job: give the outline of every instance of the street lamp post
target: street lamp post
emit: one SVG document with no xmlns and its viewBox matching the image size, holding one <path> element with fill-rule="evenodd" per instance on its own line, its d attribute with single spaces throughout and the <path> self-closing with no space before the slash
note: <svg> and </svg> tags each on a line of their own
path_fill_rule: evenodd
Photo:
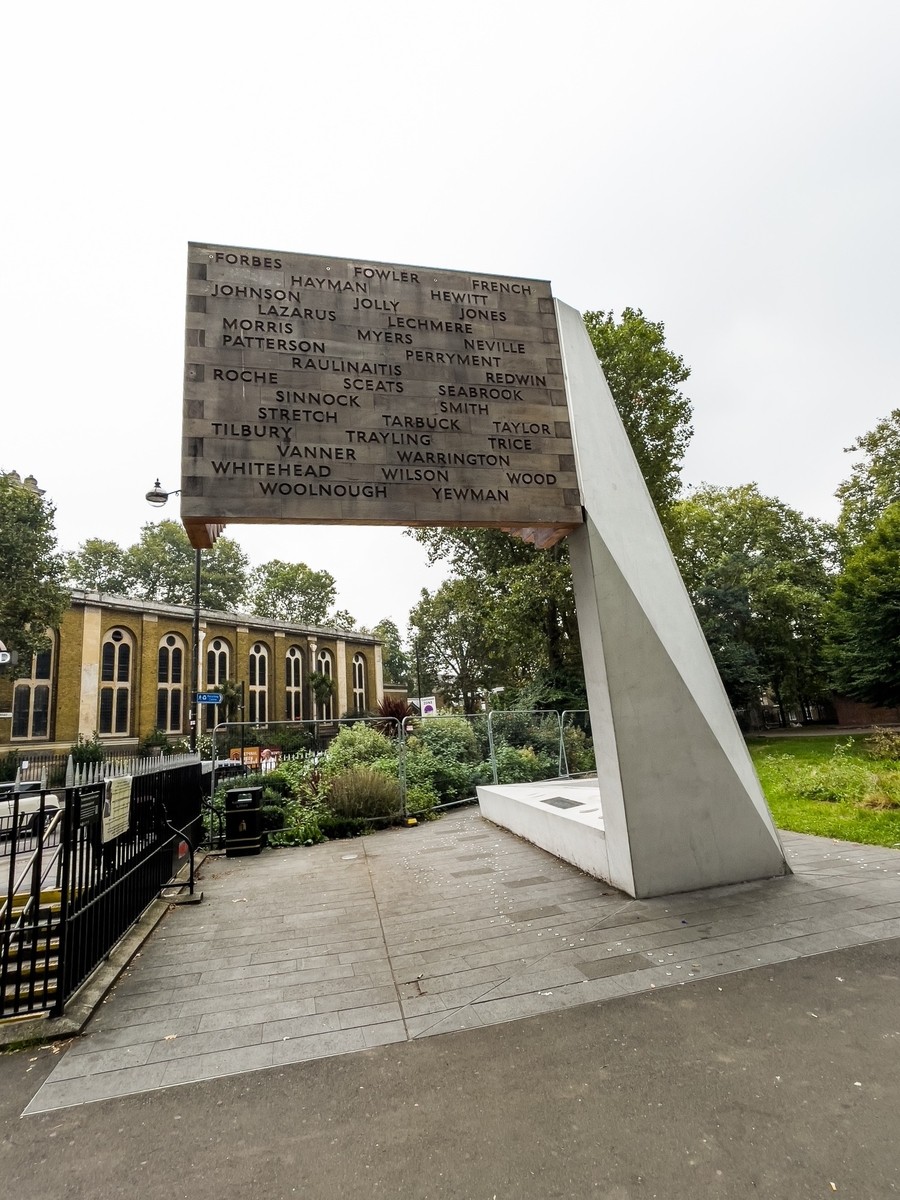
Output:
<svg viewBox="0 0 900 1200">
<path fill-rule="evenodd" d="M 195 552 L 191 670 L 189 721 L 189 742 L 191 751 L 195 753 L 197 745 L 198 707 L 197 696 L 199 689 L 200 618 L 201 550 L 196 548 Z M 146 500 L 155 507 L 163 507 L 170 496 L 180 494 L 180 489 L 169 492 L 163 490 L 158 478 L 153 487 L 145 496 Z"/>
</svg>

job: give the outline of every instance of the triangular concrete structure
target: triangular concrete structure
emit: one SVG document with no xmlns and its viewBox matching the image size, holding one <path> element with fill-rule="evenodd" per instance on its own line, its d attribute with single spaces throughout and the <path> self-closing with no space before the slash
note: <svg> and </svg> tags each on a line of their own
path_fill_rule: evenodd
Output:
<svg viewBox="0 0 900 1200">
<path fill-rule="evenodd" d="M 609 859 L 610 882 L 634 896 L 650 896 L 769 877 L 790 871 L 744 742 L 579 312 L 557 301 L 564 368 L 586 523 L 569 537 L 571 558 Z"/>
</svg>

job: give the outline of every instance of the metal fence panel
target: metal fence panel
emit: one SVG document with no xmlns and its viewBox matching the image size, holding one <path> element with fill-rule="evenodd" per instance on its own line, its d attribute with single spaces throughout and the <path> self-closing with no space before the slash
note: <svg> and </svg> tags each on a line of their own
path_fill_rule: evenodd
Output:
<svg viewBox="0 0 900 1200">
<path fill-rule="evenodd" d="M 200 840 L 201 765 L 198 759 L 133 775 L 128 831 L 105 844 L 101 841 L 101 808 L 105 784 L 89 783 L 67 789 L 63 835 L 64 848 L 61 887 L 61 975 L 55 1012 L 59 1013 L 70 996 L 173 877 L 181 842 L 195 844 Z"/>
<path fill-rule="evenodd" d="M 61 814 L 52 795 L 42 791 L 36 794 L 15 792 L 3 797 L 3 826 L 0 832 L 0 869 L 4 883 L 0 904 L 0 1016 L 9 1017 L 44 1009 L 51 1003 L 55 992 L 59 937 L 59 893 L 53 891 L 59 854 L 59 829 Z"/>
</svg>

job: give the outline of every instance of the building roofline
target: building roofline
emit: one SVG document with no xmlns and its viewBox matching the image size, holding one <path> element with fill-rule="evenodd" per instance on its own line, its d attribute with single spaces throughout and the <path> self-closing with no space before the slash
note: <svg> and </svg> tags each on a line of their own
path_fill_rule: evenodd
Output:
<svg viewBox="0 0 900 1200">
<path fill-rule="evenodd" d="M 300 625 L 239 612 L 227 612 L 201 608 L 200 613 L 202 619 L 225 624 L 237 623 L 273 632 L 281 631 L 299 636 L 325 637 L 374 645 L 383 645 L 382 640 L 372 635 L 324 626 Z M 178 617 L 189 621 L 193 620 L 193 607 L 186 605 L 175 605 L 154 601 L 138 599 L 82 589 L 69 589 L 72 606 L 94 606 L 118 609 L 137 613 L 145 612 L 163 616 Z"/>
</svg>

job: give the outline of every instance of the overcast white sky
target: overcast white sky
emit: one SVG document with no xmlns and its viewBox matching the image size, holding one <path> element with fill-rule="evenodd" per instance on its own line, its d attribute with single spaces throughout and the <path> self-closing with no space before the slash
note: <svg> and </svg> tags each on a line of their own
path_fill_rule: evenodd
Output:
<svg viewBox="0 0 900 1200">
<path fill-rule="evenodd" d="M 810 515 L 834 516 L 833 490 L 848 470 L 843 448 L 897 405 L 899 9 L 896 0 L 629 0 L 525 0 L 446 4 L 368 0 L 280 3 L 55 3 L 17 6 L 5 17 L 4 385 L 0 467 L 34 474 L 56 504 L 60 542 L 68 549 L 90 535 L 131 542 L 153 513 L 142 497 L 158 474 L 167 488 L 179 487 L 185 255 L 188 239 L 548 278 L 560 298 L 582 309 L 634 306 L 665 322 L 669 344 L 690 364 L 696 431 L 683 476 L 688 484 L 756 482 Z M 231 527 L 254 563 L 277 556 L 333 572 L 343 605 L 368 624 L 388 614 L 402 623 L 420 588 L 439 582 L 418 546 L 394 529 Z"/>
</svg>

